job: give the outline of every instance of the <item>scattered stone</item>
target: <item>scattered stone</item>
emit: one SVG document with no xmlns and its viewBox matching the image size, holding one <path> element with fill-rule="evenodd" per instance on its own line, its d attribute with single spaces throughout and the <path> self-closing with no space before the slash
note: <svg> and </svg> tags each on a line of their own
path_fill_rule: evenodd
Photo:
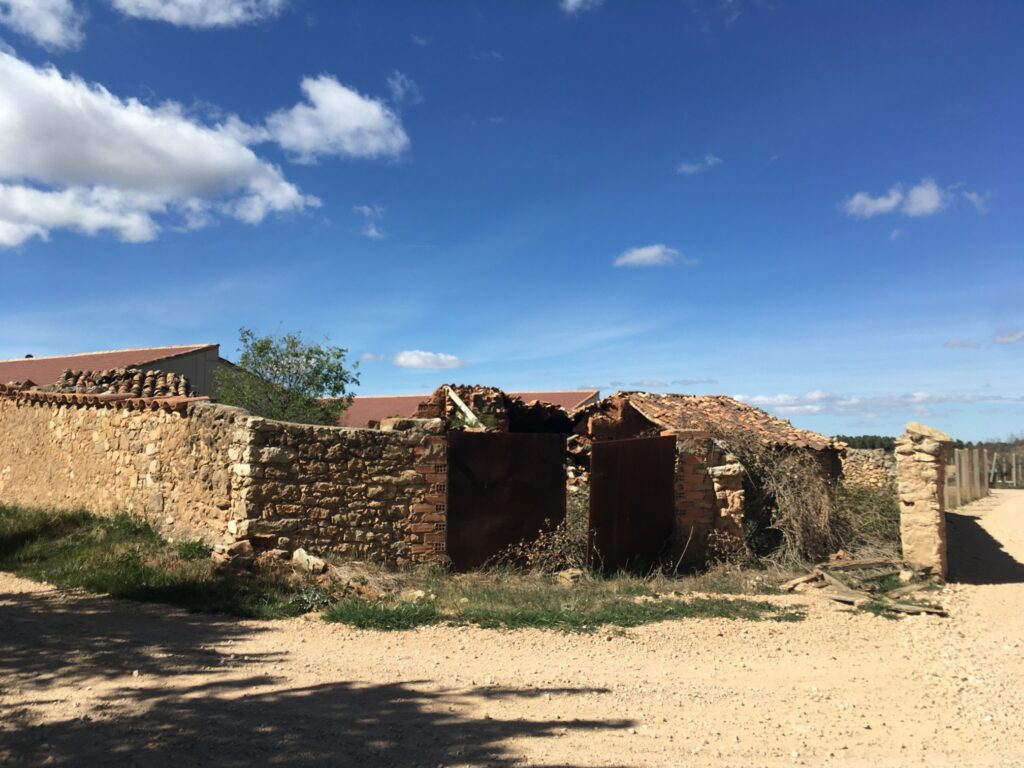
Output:
<svg viewBox="0 0 1024 768">
<path fill-rule="evenodd" d="M 303 569 L 315 574 L 322 573 L 327 567 L 326 562 L 322 559 L 309 554 L 304 548 L 297 548 L 292 554 L 292 560 L 296 567 Z"/>
<path fill-rule="evenodd" d="M 570 568 L 557 572 L 555 575 L 558 581 L 567 584 L 574 584 L 584 578 L 584 570 L 577 568 Z"/>
</svg>

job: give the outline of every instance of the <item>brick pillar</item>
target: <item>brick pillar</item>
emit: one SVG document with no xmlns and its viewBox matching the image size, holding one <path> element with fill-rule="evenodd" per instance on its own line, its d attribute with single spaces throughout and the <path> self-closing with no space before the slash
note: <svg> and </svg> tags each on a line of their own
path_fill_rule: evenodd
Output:
<svg viewBox="0 0 1024 768">
<path fill-rule="evenodd" d="M 947 572 L 945 501 L 945 464 L 952 448 L 952 440 L 949 435 L 919 423 L 909 423 L 904 434 L 896 442 L 897 477 L 900 502 L 900 530 L 904 560 L 917 568 L 928 569 L 945 579 Z"/>
<path fill-rule="evenodd" d="M 423 477 L 428 485 L 424 496 L 420 502 L 412 505 L 410 512 L 410 531 L 409 538 L 411 558 L 414 562 L 447 562 L 447 483 L 448 477 L 447 454 L 447 437 L 443 434 L 426 436 L 423 444 L 417 448 L 418 463 L 413 469 Z"/>
</svg>

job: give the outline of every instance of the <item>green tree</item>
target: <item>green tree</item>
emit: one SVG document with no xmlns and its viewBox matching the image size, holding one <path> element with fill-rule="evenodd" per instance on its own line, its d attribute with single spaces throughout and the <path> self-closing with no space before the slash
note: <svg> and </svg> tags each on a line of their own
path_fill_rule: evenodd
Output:
<svg viewBox="0 0 1024 768">
<path fill-rule="evenodd" d="M 215 374 L 215 391 L 220 402 L 247 409 L 252 414 L 272 419 L 313 424 L 334 425 L 352 400 L 351 388 L 358 384 L 357 364 L 346 366 L 347 349 L 337 347 L 307 343 L 299 333 L 259 336 L 250 329 L 243 327 L 239 331 L 240 353 L 237 366 L 220 366 Z"/>
</svg>

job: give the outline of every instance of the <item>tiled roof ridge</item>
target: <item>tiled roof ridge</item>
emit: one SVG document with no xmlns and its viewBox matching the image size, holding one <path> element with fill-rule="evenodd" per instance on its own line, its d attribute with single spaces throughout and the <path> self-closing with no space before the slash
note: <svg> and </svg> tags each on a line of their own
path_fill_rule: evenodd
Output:
<svg viewBox="0 0 1024 768">
<path fill-rule="evenodd" d="M 129 394 L 117 394 L 109 393 L 97 394 L 58 392 L 49 392 L 34 388 L 20 388 L 0 384 L 0 396 L 23 402 L 105 407 L 109 408 L 135 410 L 150 410 L 183 411 L 189 404 L 211 401 L 208 396 L 173 396 L 139 397 Z"/>
<path fill-rule="evenodd" d="M 195 344 L 141 347 L 105 350 L 53 355 L 14 358 L 0 360 L 0 363 L 8 363 L 23 362 L 35 360 L 52 360 L 70 358 L 75 358 L 119 353 L 160 351 L 169 350 L 187 350 L 175 355 L 168 355 L 172 357 L 200 350 L 220 346 L 216 343 Z"/>
</svg>

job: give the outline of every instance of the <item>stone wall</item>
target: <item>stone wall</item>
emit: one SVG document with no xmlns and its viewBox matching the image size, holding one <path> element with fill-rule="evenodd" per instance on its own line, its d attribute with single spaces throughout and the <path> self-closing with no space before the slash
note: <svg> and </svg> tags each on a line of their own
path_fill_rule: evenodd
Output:
<svg viewBox="0 0 1024 768">
<path fill-rule="evenodd" d="M 128 396 L 75 395 L 32 392 L 0 392 L 0 503 L 84 509 L 103 515 L 125 510 L 145 516 L 166 537 L 198 537 L 211 542 L 250 541 L 256 550 L 304 548 L 391 563 L 445 559 L 446 441 L 439 421 L 406 420 L 384 424 L 382 431 L 288 424 L 254 417 L 245 411 L 188 398 L 141 399 Z"/>
<path fill-rule="evenodd" d="M 861 449 L 847 448 L 842 459 L 842 474 L 843 482 L 852 486 L 866 486 L 880 488 L 885 488 L 894 485 L 896 481 L 896 459 L 894 453 L 881 449 Z"/>
<path fill-rule="evenodd" d="M 249 414 L 200 402 L 178 407 L 149 407 L 137 402 L 76 404 L 71 397 L 37 400 L 0 395 L 0 503 L 57 508 L 84 508 L 102 515 L 124 510 L 143 515 L 168 536 L 187 536 L 214 539 L 222 534 L 233 510 L 239 511 L 245 507 L 245 484 L 232 473 L 231 453 L 241 446 L 240 428 Z M 89 396 L 78 396 L 79 400 L 90 401 Z"/>
<path fill-rule="evenodd" d="M 909 423 L 905 433 L 897 439 L 895 448 L 900 506 L 900 527 L 903 556 L 905 561 L 916 567 L 929 570 L 943 578 L 947 576 L 945 501 L 945 464 L 952 447 L 952 440 L 949 435 L 919 423 Z"/>
<path fill-rule="evenodd" d="M 440 421 L 388 419 L 379 430 L 311 426 L 253 419 L 242 463 L 235 466 L 235 472 L 248 479 L 251 503 L 232 527 L 251 542 L 256 550 L 303 548 L 397 565 L 444 558 L 446 510 L 446 441 Z"/>
</svg>

